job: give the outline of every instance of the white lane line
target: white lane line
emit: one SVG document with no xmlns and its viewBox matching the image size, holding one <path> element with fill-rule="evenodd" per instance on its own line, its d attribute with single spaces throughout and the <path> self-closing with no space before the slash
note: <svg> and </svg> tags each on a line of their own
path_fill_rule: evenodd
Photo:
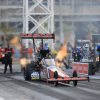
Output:
<svg viewBox="0 0 100 100">
<path fill-rule="evenodd" d="M 4 99 L 0 97 L 0 100 L 6 100 Z"/>
</svg>

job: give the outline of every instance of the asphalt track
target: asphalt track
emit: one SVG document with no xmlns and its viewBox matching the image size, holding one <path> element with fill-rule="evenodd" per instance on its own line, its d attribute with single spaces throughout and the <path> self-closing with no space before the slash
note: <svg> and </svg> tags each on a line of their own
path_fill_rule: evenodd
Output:
<svg viewBox="0 0 100 100">
<path fill-rule="evenodd" d="M 3 66 L 5 65 L 0 65 L 0 100 L 100 100 L 100 79 L 92 78 L 91 78 L 90 82 L 84 81 L 79 81 L 77 86 L 73 86 L 73 85 L 72 81 L 71 83 L 66 85 L 60 84 L 56 87 L 55 87 L 53 83 L 47 83 L 43 81 L 25 81 L 23 77 L 22 73 L 20 73 L 20 65 L 18 64 L 14 64 L 13 67 L 13 74 L 10 74 L 9 71 L 5 74 L 3 74 Z"/>
</svg>

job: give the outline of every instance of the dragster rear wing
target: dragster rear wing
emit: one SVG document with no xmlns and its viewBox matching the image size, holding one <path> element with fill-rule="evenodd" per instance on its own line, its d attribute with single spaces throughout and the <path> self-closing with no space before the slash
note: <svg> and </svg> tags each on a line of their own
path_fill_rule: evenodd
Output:
<svg viewBox="0 0 100 100">
<path fill-rule="evenodd" d="M 24 39 L 55 39 L 55 34 L 22 34 L 21 32 L 21 38 Z"/>
<path fill-rule="evenodd" d="M 42 48 L 43 46 L 43 39 L 53 39 L 53 42 L 55 42 L 55 34 L 54 33 L 52 34 L 29 34 L 25 33 L 24 35 L 24 33 L 20 33 L 21 41 L 21 45 L 22 43 L 22 39 L 32 39 L 33 41 L 33 45 L 34 51 L 35 53 L 35 44 L 34 39 L 41 39 L 42 43 Z"/>
</svg>

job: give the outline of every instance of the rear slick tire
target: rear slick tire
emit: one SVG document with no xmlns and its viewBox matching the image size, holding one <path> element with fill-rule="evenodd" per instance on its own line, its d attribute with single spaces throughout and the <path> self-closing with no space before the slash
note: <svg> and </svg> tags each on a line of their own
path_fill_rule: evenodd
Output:
<svg viewBox="0 0 100 100">
<path fill-rule="evenodd" d="M 73 73 L 73 77 L 77 77 L 77 72 L 75 70 Z M 76 86 L 77 86 L 77 80 L 75 80 L 74 82 L 73 80 L 73 85 Z"/>
<path fill-rule="evenodd" d="M 28 65 L 26 65 L 26 68 L 23 68 L 24 73 L 23 71 L 24 75 L 24 79 L 27 80 L 31 80 L 30 73 L 30 69 Z"/>
<path fill-rule="evenodd" d="M 56 70 L 54 73 L 54 78 L 57 79 L 58 77 L 58 72 Z M 58 86 L 58 81 L 55 81 L 54 84 L 56 86 Z"/>
</svg>

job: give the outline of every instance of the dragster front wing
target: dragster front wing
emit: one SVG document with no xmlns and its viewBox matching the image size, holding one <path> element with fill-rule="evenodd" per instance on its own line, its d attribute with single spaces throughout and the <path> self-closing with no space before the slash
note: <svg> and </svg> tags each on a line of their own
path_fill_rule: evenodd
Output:
<svg viewBox="0 0 100 100">
<path fill-rule="evenodd" d="M 69 77 L 67 78 L 59 78 L 55 79 L 57 78 L 52 78 L 48 79 L 48 83 L 50 81 L 54 82 L 55 81 L 61 81 L 59 82 L 64 81 L 83 81 L 88 80 L 88 83 L 90 81 L 89 77 L 71 77 L 73 78 Z"/>
</svg>

